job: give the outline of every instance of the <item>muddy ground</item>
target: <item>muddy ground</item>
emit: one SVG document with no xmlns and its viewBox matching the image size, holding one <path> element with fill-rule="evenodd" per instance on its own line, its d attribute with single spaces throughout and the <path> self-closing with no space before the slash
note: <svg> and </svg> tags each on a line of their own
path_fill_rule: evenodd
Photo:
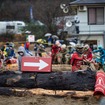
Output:
<svg viewBox="0 0 105 105">
<path fill-rule="evenodd" d="M 36 95 L 32 96 L 19 97 L 9 96 L 0 96 L 0 105 L 99 105 L 99 101 L 97 100 L 93 97 L 89 97 L 89 99 L 73 99 L 69 96 L 65 97 L 61 97 L 47 96 Z"/>
</svg>

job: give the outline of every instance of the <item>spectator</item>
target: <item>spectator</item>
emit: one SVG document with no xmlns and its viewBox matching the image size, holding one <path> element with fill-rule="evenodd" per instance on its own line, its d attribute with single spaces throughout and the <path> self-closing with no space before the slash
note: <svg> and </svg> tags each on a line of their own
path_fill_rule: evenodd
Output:
<svg viewBox="0 0 105 105">
<path fill-rule="evenodd" d="M 48 45 L 51 46 L 53 42 L 53 40 L 52 36 L 48 36 L 47 42 L 48 40 Z"/>
<path fill-rule="evenodd" d="M 14 49 L 12 45 L 10 45 L 8 51 L 8 58 L 10 58 L 15 57 L 15 53 Z"/>
<path fill-rule="evenodd" d="M 18 55 L 19 53 L 18 60 L 18 67 L 21 72 L 21 68 L 22 58 L 24 56 L 32 56 L 30 54 L 26 52 L 25 48 L 22 46 L 21 45 L 18 49 Z"/>
<path fill-rule="evenodd" d="M 62 46 L 61 44 L 61 49 L 57 57 L 58 59 L 59 57 L 58 62 L 59 63 L 67 63 L 67 59 L 68 59 L 66 56 L 67 52 L 67 48 L 65 44 L 63 44 Z"/>
<path fill-rule="evenodd" d="M 30 52 L 29 48 L 30 46 L 30 42 L 26 42 L 24 46 L 26 52 L 31 56 L 32 56 L 34 55 Z"/>
<path fill-rule="evenodd" d="M 8 49 L 7 45 L 4 45 L 2 49 L 4 57 L 4 58 L 8 56 L 8 52 L 7 54 Z"/>
<path fill-rule="evenodd" d="M 42 57 L 42 53 L 45 52 L 45 46 L 43 44 L 39 44 L 38 46 L 37 53 L 38 51 L 38 56 Z"/>
<path fill-rule="evenodd" d="M 38 45 L 39 47 L 38 43 L 35 43 L 34 46 L 35 56 L 38 56 Z"/>
<path fill-rule="evenodd" d="M 53 46 L 52 47 L 52 59 L 53 63 L 57 63 L 56 62 L 59 58 L 56 57 L 58 56 L 60 51 L 61 51 L 61 43 L 57 40 Z"/>
<path fill-rule="evenodd" d="M 25 45 L 25 49 L 28 50 L 29 50 L 30 42 L 26 42 Z"/>
</svg>

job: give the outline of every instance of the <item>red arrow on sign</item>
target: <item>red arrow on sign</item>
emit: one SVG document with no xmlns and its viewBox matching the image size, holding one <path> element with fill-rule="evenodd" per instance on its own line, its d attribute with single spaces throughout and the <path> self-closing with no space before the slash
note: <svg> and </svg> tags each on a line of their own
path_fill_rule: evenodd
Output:
<svg viewBox="0 0 105 105">
<path fill-rule="evenodd" d="M 22 57 L 22 61 L 21 70 L 24 72 L 51 72 L 52 61 L 51 57 L 36 57 L 30 56 L 32 57 L 26 56 L 28 57 L 24 56 L 26 57 Z"/>
<path fill-rule="evenodd" d="M 32 62 L 24 62 L 24 66 L 33 67 L 39 67 L 39 71 L 40 70 L 48 66 L 48 64 L 42 60 L 38 60 L 40 61 L 38 63 Z"/>
</svg>

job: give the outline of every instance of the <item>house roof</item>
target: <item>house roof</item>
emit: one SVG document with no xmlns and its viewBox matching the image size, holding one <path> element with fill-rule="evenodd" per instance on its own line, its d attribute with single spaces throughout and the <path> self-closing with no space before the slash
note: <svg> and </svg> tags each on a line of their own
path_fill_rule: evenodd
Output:
<svg viewBox="0 0 105 105">
<path fill-rule="evenodd" d="M 77 0 L 75 1 L 70 3 L 70 5 L 80 5 L 84 4 L 87 5 L 92 4 L 90 5 L 95 4 L 99 4 L 97 5 L 102 4 L 104 4 L 105 6 L 105 0 Z"/>
</svg>

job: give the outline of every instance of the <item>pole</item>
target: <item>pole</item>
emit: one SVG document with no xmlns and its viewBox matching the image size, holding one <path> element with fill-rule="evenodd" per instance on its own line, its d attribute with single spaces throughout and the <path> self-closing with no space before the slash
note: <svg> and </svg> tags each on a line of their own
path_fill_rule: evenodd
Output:
<svg viewBox="0 0 105 105">
<path fill-rule="evenodd" d="M 33 13 L 33 9 L 31 4 L 30 9 L 30 21 L 33 22 L 34 20 Z"/>
</svg>

